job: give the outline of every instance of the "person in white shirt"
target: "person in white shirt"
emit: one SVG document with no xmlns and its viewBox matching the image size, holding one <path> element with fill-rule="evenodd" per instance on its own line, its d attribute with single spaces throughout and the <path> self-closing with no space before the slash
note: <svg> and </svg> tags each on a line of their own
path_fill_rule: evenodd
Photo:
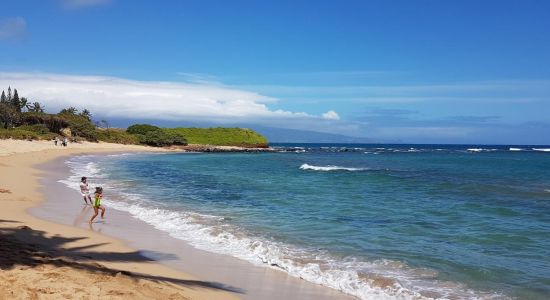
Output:
<svg viewBox="0 0 550 300">
<path fill-rule="evenodd" d="M 88 200 L 90 205 L 92 204 L 92 200 L 90 194 L 86 176 L 81 178 L 80 187 L 81 193 L 83 197 L 85 204 L 88 204 Z"/>
</svg>

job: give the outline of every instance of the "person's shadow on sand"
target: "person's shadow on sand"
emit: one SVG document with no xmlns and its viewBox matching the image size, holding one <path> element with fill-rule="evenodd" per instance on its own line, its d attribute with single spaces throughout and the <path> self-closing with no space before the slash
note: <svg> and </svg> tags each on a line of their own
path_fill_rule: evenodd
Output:
<svg viewBox="0 0 550 300">
<path fill-rule="evenodd" d="M 74 237 L 70 238 L 59 236 L 47 237 L 43 231 L 34 230 L 27 226 L 12 227 L 18 221 L 0 220 L 0 269 L 7 270 L 20 266 L 25 266 L 33 268 L 43 265 L 52 265 L 58 267 L 67 267 L 106 275 L 115 276 L 119 273 L 138 279 L 155 280 L 168 282 L 188 287 L 200 287 L 237 293 L 245 293 L 242 289 L 215 282 L 181 279 L 162 276 L 157 276 L 107 268 L 97 262 L 145 262 L 153 260 L 142 255 L 139 251 L 125 252 L 92 251 L 92 249 L 107 243 L 91 244 L 83 246 L 68 248 L 64 245 L 75 241 L 87 239 L 87 237 Z M 172 254 L 157 253 L 154 255 L 160 255 L 165 259 L 176 259 Z M 2 223 L 10 224 L 5 227 Z"/>
</svg>

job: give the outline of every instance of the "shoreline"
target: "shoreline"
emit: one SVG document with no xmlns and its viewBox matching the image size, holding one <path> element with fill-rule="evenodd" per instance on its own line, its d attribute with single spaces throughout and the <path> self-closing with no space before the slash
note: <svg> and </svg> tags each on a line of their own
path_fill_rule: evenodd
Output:
<svg viewBox="0 0 550 300">
<path fill-rule="evenodd" d="M 106 214 L 121 219 L 124 226 L 119 226 L 118 236 L 107 227 L 96 231 L 34 214 L 49 202 L 50 194 L 63 200 L 63 193 L 69 193 L 82 208 L 81 195 L 65 186 L 52 189 L 44 185 L 45 181 L 54 180 L 54 170 L 48 169 L 48 165 L 57 164 L 77 155 L 103 155 L 146 152 L 156 153 L 185 152 L 180 150 L 129 145 L 94 143 L 73 144 L 66 148 L 56 147 L 47 142 L 8 140 L 0 140 L 0 201 L 4 208 L 0 213 L 0 236 L 2 243 L 10 246 L 0 252 L 0 278 L 5 283 L 0 283 L 0 288 L 10 294 L 8 298 L 51 297 L 62 295 L 67 298 L 99 295 L 116 299 L 128 298 L 145 299 L 235 299 L 239 298 L 250 299 L 356 299 L 352 296 L 330 288 L 318 285 L 265 266 L 257 266 L 230 256 L 199 250 L 156 229 L 140 220 L 131 221 L 132 217 L 126 213 L 112 209 Z M 148 227 L 149 236 L 157 240 L 159 232 L 164 235 L 161 244 L 185 250 L 178 256 L 166 252 L 166 247 L 155 250 L 146 248 L 157 243 L 143 243 L 141 230 Z M 47 256 L 47 258 L 29 263 L 29 256 Z M 128 239 L 128 229 L 133 226 L 140 229 L 133 231 L 133 237 Z M 12 255 L 17 249 L 25 249 L 22 257 Z M 56 215 L 66 207 L 62 205 L 56 207 Z M 90 278 L 101 287 L 89 285 Z M 32 287 L 37 280 L 41 283 L 39 287 Z M 71 217 L 79 214 L 72 210 Z M 63 162 L 62 167 L 69 171 Z"/>
<path fill-rule="evenodd" d="M 67 148 L 56 147 L 49 142 L 34 141 L 0 140 L 0 202 L 3 208 L 0 212 L 0 238 L 3 246 L 0 250 L 0 289 L 4 291 L 0 299 L 55 298 L 108 297 L 114 299 L 132 298 L 141 299 L 213 299 L 236 299 L 235 292 L 242 292 L 237 289 L 209 281 L 203 281 L 186 273 L 170 268 L 142 255 L 119 240 L 99 233 L 43 220 L 30 215 L 27 210 L 43 202 L 44 197 L 39 191 L 39 179 L 47 175 L 36 166 L 61 157 L 89 153 L 165 152 L 168 150 L 149 147 L 101 143 L 70 144 Z"/>
<path fill-rule="evenodd" d="M 311 300 L 316 299 L 334 299 L 349 300 L 357 298 L 333 289 L 312 283 L 302 279 L 290 276 L 288 273 L 265 266 L 254 265 L 249 262 L 230 256 L 197 249 L 186 242 L 171 236 L 168 232 L 162 231 L 149 224 L 132 216 L 128 212 L 116 210 L 109 207 L 109 197 L 105 203 L 108 211 L 105 223 L 94 223 L 93 230 L 99 231 L 103 234 L 122 240 L 132 248 L 138 249 L 147 256 L 162 264 L 200 278 L 207 278 L 219 283 L 223 286 L 235 287 L 245 293 L 238 295 L 243 299 L 260 299 L 273 300 L 282 298 Z M 73 175 L 65 163 L 67 159 L 59 158 L 40 167 L 53 176 L 43 179 L 43 190 L 46 195 L 57 195 L 47 197 L 41 205 L 30 210 L 31 214 L 50 221 L 74 226 L 80 228 L 87 228 L 86 219 L 91 213 L 83 204 L 77 191 L 70 188 L 57 180 L 66 180 L 69 175 Z M 65 199 L 71 197 L 73 201 L 64 202 L 59 199 Z"/>
<path fill-rule="evenodd" d="M 277 150 L 269 146 L 265 147 L 254 147 L 232 146 L 225 146 L 202 144 L 189 144 L 185 146 L 172 146 L 165 148 L 172 150 L 180 150 L 184 152 L 196 152 L 207 153 L 211 152 L 216 153 L 243 153 L 241 152 L 249 153 L 270 152 L 274 152 Z"/>
</svg>

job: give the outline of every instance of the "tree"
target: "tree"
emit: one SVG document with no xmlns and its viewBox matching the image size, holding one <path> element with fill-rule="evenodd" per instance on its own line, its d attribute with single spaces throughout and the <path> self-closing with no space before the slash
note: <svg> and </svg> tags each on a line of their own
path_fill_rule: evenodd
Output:
<svg viewBox="0 0 550 300">
<path fill-rule="evenodd" d="M 75 107 L 68 107 L 70 108 L 62 109 L 59 114 L 69 114 L 76 115 L 78 111 Z"/>
<path fill-rule="evenodd" d="M 13 127 L 15 123 L 19 120 L 20 114 L 13 106 L 8 103 L 0 103 L 0 122 L 4 125 L 2 126 L 6 129 Z"/>
<path fill-rule="evenodd" d="M 38 102 L 33 102 L 35 103 L 30 104 L 32 103 L 27 104 L 27 106 L 26 106 L 29 112 L 35 112 L 44 113 L 44 106 L 43 106 Z"/>
<path fill-rule="evenodd" d="M 165 129 L 160 128 L 152 131 L 148 131 L 145 135 L 141 135 L 140 142 L 147 144 L 147 145 L 161 147 L 175 145 L 187 145 L 187 141 L 185 137 L 179 133 L 170 131 Z"/>
<path fill-rule="evenodd" d="M 0 103 L 5 103 L 7 102 L 7 98 L 4 91 L 3 90 L 0 98 Z"/>
<path fill-rule="evenodd" d="M 12 97 L 11 90 L 11 86 L 9 86 L 8 89 L 7 101 L 10 102 L 11 102 Z"/>
<path fill-rule="evenodd" d="M 90 111 L 86 109 L 85 109 L 79 114 L 84 117 L 90 121 L 91 121 L 92 115 Z"/>
<path fill-rule="evenodd" d="M 22 97 L 20 100 L 20 110 L 23 111 L 23 109 L 27 109 L 28 111 L 28 101 L 26 97 Z"/>
<path fill-rule="evenodd" d="M 109 123 L 104 119 L 103 119 L 99 121 L 95 121 L 94 124 L 96 127 L 104 129 L 109 129 L 110 127 Z"/>
<path fill-rule="evenodd" d="M 108 129 L 110 126 L 108 122 L 104 119 L 103 119 L 98 123 L 100 123 L 100 127 Z"/>
<path fill-rule="evenodd" d="M 21 112 L 21 102 L 18 94 L 17 89 L 14 89 L 14 93 L 12 98 L 11 99 L 11 103 L 15 110 L 18 110 L 16 111 Z"/>
<path fill-rule="evenodd" d="M 135 124 L 130 126 L 129 126 L 126 131 L 131 134 L 140 134 L 144 135 L 148 132 L 151 131 L 155 131 L 161 129 L 158 127 L 153 125 L 147 124 Z"/>
</svg>

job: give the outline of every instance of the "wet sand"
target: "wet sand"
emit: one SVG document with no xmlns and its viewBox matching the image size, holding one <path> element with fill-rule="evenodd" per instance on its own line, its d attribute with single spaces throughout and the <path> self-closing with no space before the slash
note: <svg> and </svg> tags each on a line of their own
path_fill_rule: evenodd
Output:
<svg viewBox="0 0 550 300">
<path fill-rule="evenodd" d="M 206 280 L 162 265 L 128 246 L 124 242 L 91 230 L 50 222 L 34 217 L 27 213 L 28 209 L 37 205 L 43 200 L 43 196 L 38 189 L 40 180 L 51 175 L 35 168 L 36 164 L 41 164 L 63 156 L 86 153 L 164 151 L 158 148 L 102 143 L 93 143 L 71 144 L 67 147 L 54 147 L 52 142 L 39 141 L 0 140 L 0 233 L 0 299 L 139 299 L 236 299 L 242 292 L 234 287 L 226 286 L 211 280 Z"/>
<path fill-rule="evenodd" d="M 125 212 L 109 209 L 108 201 L 104 201 L 107 208 L 106 219 L 98 221 L 91 226 L 87 223 L 92 213 L 92 207 L 84 205 L 82 198 L 78 192 L 67 187 L 57 181 L 69 177 L 69 170 L 64 163 L 65 157 L 40 165 L 40 169 L 49 174 L 41 179 L 41 191 L 45 196 L 46 201 L 42 202 L 39 206 L 30 209 L 31 214 L 46 220 L 68 225 L 121 239 L 131 248 L 140 249 L 140 253 L 165 265 L 183 271 L 199 278 L 205 278 L 235 290 L 235 294 L 244 299 L 357 299 L 339 291 L 311 283 L 301 279 L 293 277 L 282 271 L 267 267 L 254 265 L 248 262 L 230 256 L 218 254 L 196 249 L 183 241 L 176 239 L 146 223 L 133 217 Z"/>
</svg>

